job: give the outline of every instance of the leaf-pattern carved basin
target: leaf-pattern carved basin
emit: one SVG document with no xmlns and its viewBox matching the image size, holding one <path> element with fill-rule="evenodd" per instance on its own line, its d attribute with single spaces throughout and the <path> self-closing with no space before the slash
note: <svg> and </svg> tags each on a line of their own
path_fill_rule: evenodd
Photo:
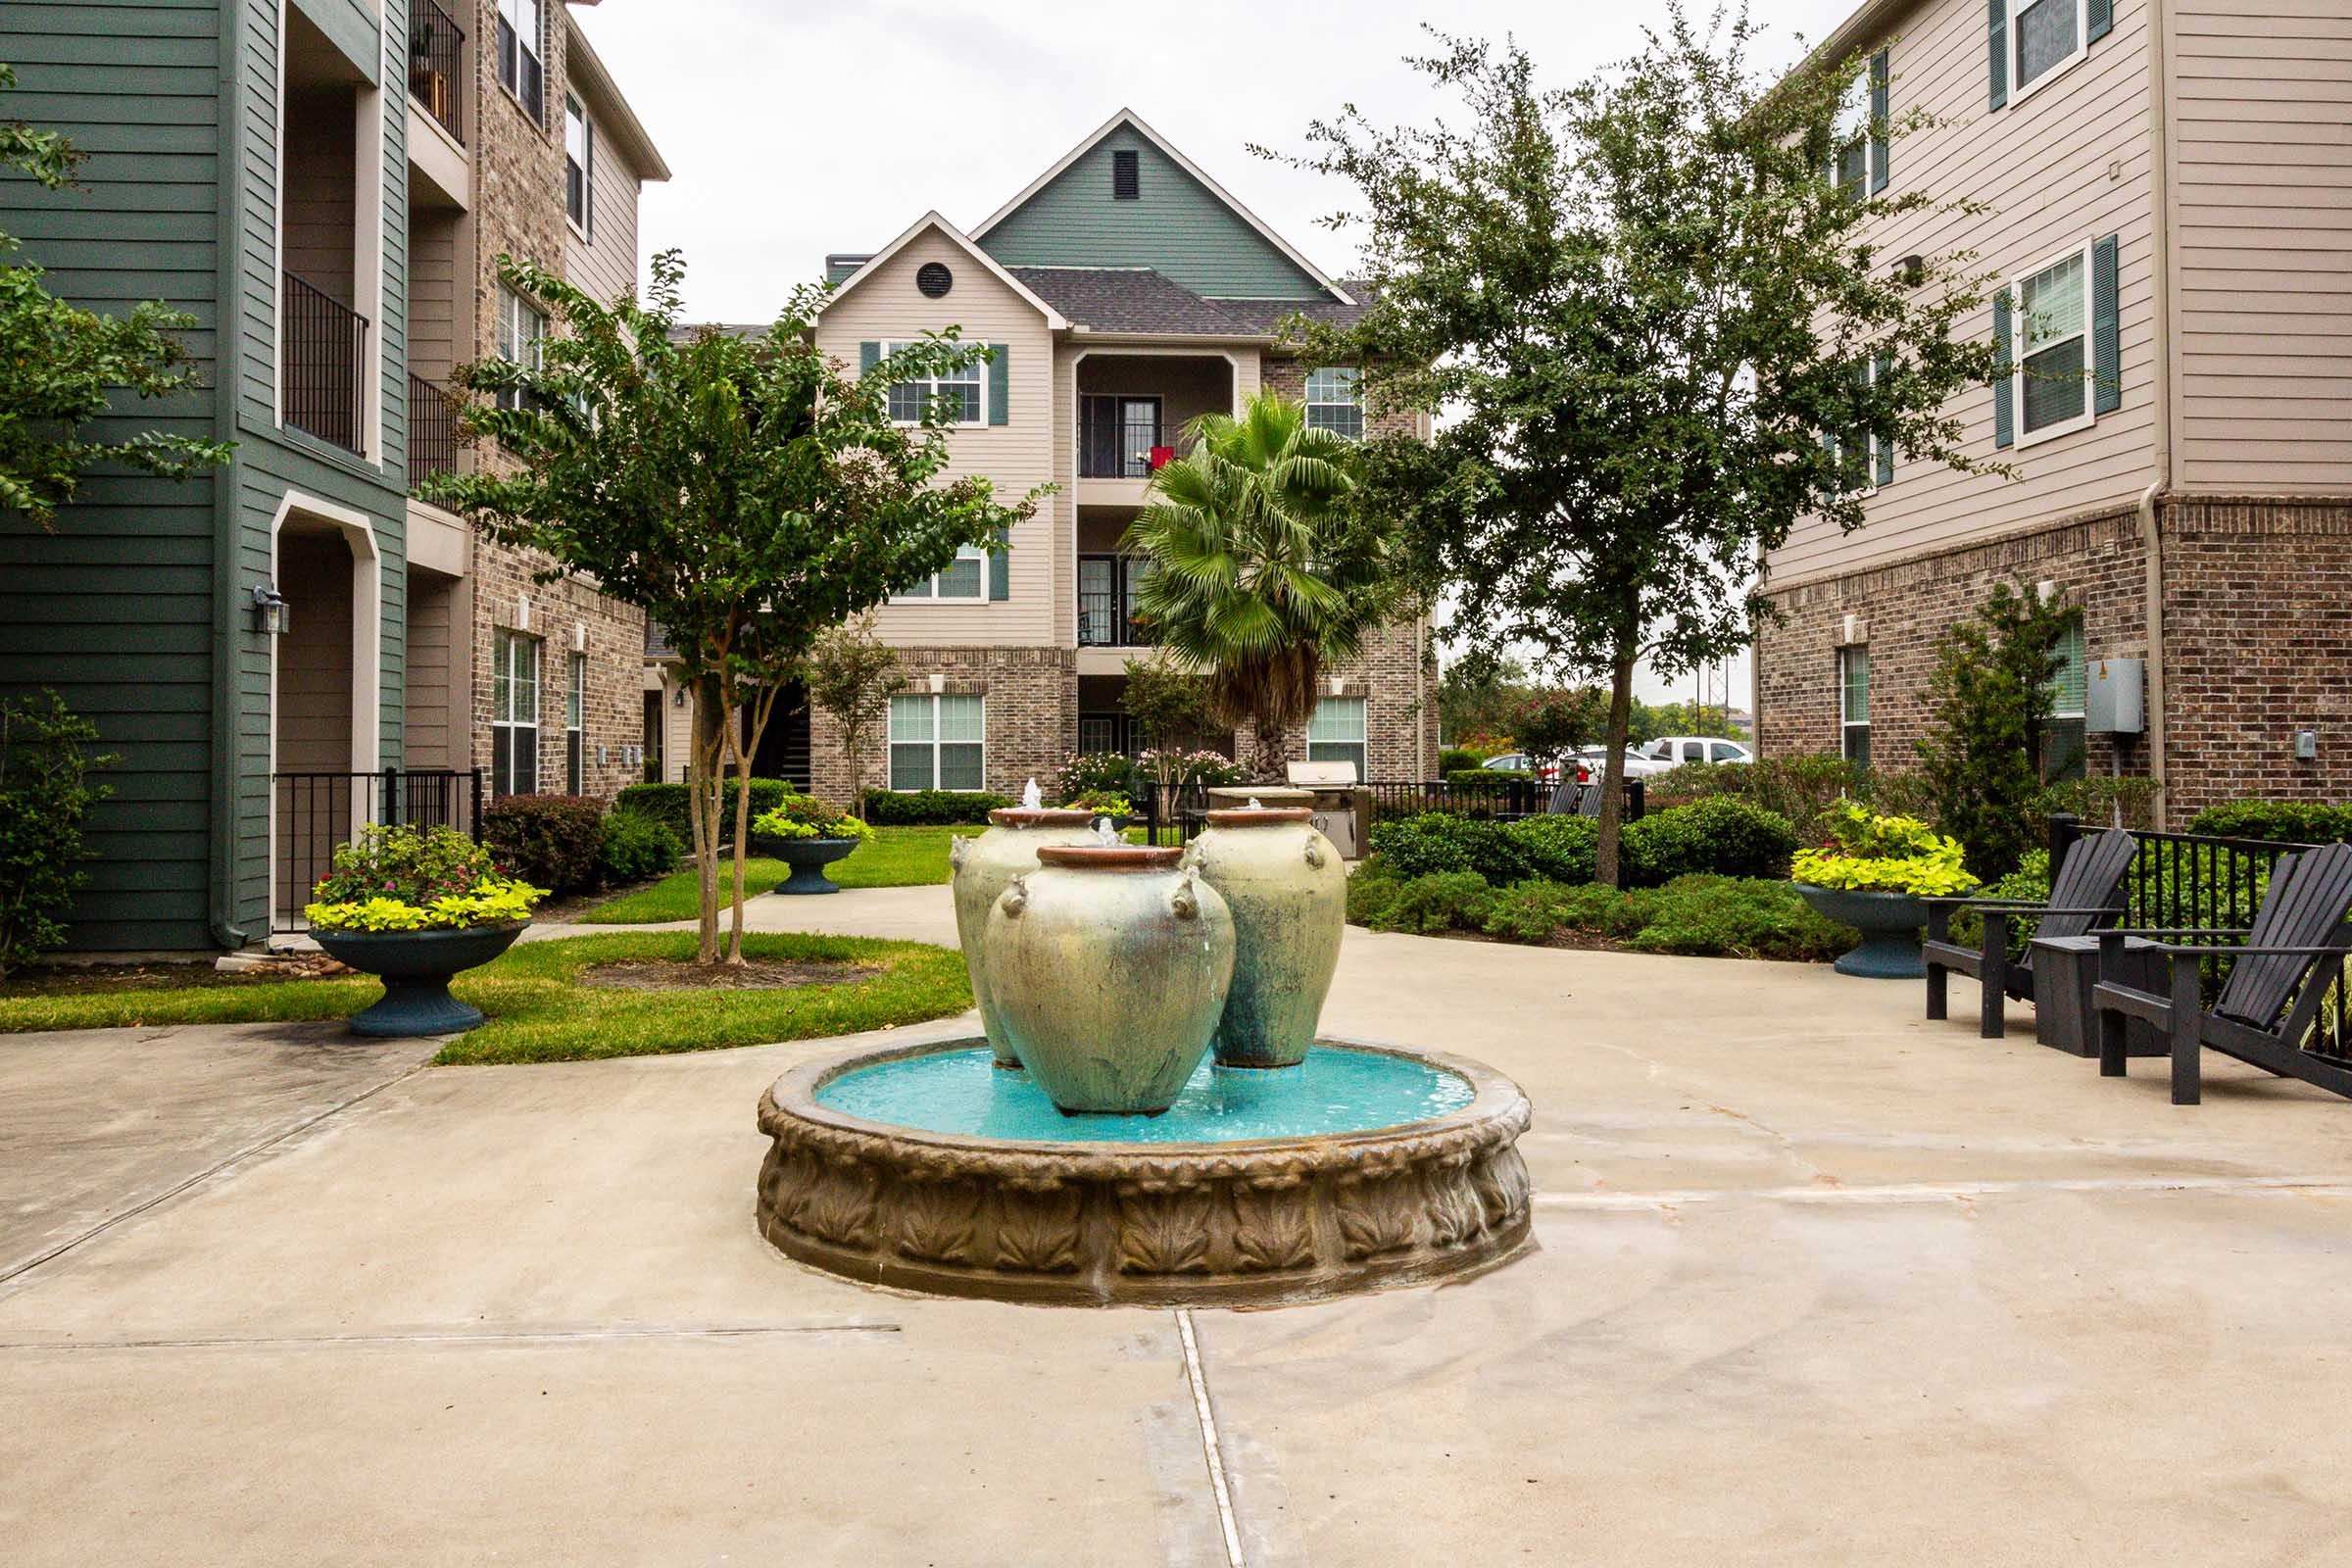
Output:
<svg viewBox="0 0 2352 1568">
<path fill-rule="evenodd" d="M 1356 1042 L 1320 1039 L 1299 1067 L 1269 1071 L 1203 1066 L 1163 1117 L 1063 1117 L 1025 1075 L 992 1068 L 986 1040 L 975 1037 L 818 1060 L 789 1072 L 761 1098 L 759 1124 L 772 1141 L 758 1183 L 758 1222 L 770 1241 L 798 1260 L 867 1283 L 935 1293 L 1069 1304 L 1284 1304 L 1476 1272 L 1507 1260 L 1531 1245 L 1527 1173 L 1514 1145 L 1531 1120 L 1527 1100 L 1509 1080 L 1475 1061 Z"/>
</svg>

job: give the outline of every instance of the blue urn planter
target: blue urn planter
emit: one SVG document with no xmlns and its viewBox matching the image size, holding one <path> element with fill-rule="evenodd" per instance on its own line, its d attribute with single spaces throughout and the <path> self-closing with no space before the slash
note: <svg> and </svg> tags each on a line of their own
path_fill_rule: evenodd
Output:
<svg viewBox="0 0 2352 1568">
<path fill-rule="evenodd" d="M 449 983 L 457 974 L 492 961 L 512 946 L 529 922 L 506 925 L 408 932 L 311 932 L 322 951 L 349 967 L 380 977 L 386 989 L 382 999 L 351 1019 L 351 1032 L 369 1037 L 402 1038 L 463 1033 L 483 1024 L 486 1015 L 450 995 Z"/>
<path fill-rule="evenodd" d="M 791 866 L 792 876 L 775 890 L 782 894 L 805 895 L 833 894 L 843 890 L 826 875 L 824 867 L 852 854 L 860 841 L 854 839 L 766 839 L 757 847 Z"/>
<path fill-rule="evenodd" d="M 1900 893 L 1829 889 L 1794 881 L 1791 886 L 1814 911 L 1832 921 L 1856 929 L 1864 940 L 1833 963 L 1838 973 L 1870 978 L 1918 979 L 1926 975 L 1919 936 L 1929 917 L 1926 904 L 1916 897 Z"/>
</svg>

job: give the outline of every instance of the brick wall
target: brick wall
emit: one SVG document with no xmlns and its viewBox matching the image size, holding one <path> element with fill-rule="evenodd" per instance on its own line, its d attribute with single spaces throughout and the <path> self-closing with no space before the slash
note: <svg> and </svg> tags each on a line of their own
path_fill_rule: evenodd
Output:
<svg viewBox="0 0 2352 1568">
<path fill-rule="evenodd" d="M 491 773 L 494 753 L 492 659 L 498 630 L 517 630 L 541 640 L 538 790 L 564 794 L 567 785 L 566 724 L 568 668 L 577 627 L 586 626 L 586 688 L 582 793 L 606 799 L 642 776 L 641 766 L 630 763 L 630 748 L 643 746 L 643 615 L 635 609 L 609 598 L 575 577 L 541 584 L 532 579 L 546 562 L 534 554 L 477 539 L 474 563 L 475 591 L 472 632 L 472 765 Z"/>
<path fill-rule="evenodd" d="M 945 694 L 985 696 L 984 789 L 1017 798 L 1026 779 L 1036 777 L 1048 791 L 1075 740 L 1077 680 L 1075 649 L 972 646 L 896 649 L 909 695 L 929 692 L 933 674 L 941 677 Z M 841 805 L 854 796 L 838 725 L 819 709 L 810 714 L 812 787 L 820 798 Z M 861 787 L 884 787 L 888 783 L 886 723 L 860 759 Z"/>
</svg>

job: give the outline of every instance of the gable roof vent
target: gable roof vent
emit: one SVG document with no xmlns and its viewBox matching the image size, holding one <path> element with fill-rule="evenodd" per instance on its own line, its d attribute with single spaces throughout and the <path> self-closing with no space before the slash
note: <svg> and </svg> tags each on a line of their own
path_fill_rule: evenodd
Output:
<svg viewBox="0 0 2352 1568">
<path fill-rule="evenodd" d="M 918 270 L 916 275 L 916 284 L 920 292 L 927 297 L 937 299 L 949 293 L 953 285 L 953 272 L 945 264 L 934 261 L 923 264 Z"/>
<path fill-rule="evenodd" d="M 1138 151 L 1132 149 L 1114 150 L 1112 159 L 1113 196 L 1115 200 L 1137 200 L 1140 196 L 1140 156 Z"/>
</svg>

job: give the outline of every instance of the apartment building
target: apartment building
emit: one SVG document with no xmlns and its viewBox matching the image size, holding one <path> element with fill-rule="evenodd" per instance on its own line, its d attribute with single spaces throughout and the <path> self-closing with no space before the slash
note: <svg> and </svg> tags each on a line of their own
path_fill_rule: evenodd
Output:
<svg viewBox="0 0 2352 1568">
<path fill-rule="evenodd" d="M 667 172 L 562 6 L 488 0 L 462 16 L 428 0 L 198 0 L 153 7 L 14 0 L 0 11 L 0 54 L 20 74 L 7 113 L 64 132 L 88 154 L 78 191 L 0 183 L 0 221 L 65 298 L 114 314 L 154 298 L 191 313 L 205 390 L 164 406 L 126 410 L 118 433 L 157 425 L 235 443 L 230 466 L 190 482 L 99 472 L 50 534 L 0 514 L 0 691 L 53 688 L 100 727 L 114 795 L 93 813 L 89 880 L 71 921 L 74 946 L 99 951 L 185 952 L 243 947 L 291 926 L 333 846 L 369 819 L 469 820 L 475 766 L 491 788 L 608 791 L 637 775 L 627 759 L 643 742 L 642 620 L 577 583 L 532 584 L 530 564 L 410 496 L 415 478 L 460 462 L 441 387 L 456 365 L 489 352 L 528 353 L 545 329 L 499 298 L 491 263 L 501 248 L 556 262 L 605 291 L 633 276 L 636 185 Z"/>
<path fill-rule="evenodd" d="M 817 345 L 849 367 L 871 367 L 897 343 L 951 326 L 992 348 L 991 361 L 955 382 L 898 388 L 911 411 L 936 394 L 959 399 L 961 419 L 950 435 L 953 471 L 986 473 L 1006 497 L 1052 481 L 1058 488 L 997 548 L 971 550 L 945 571 L 880 610 L 879 632 L 898 651 L 910 684 L 892 701 L 887 745 L 855 782 L 825 714 L 778 714 L 763 765 L 807 768 L 818 793 L 841 797 L 859 787 L 1017 790 L 1027 777 L 1048 778 L 1071 752 L 1134 751 L 1142 739 L 1121 707 L 1127 662 L 1151 653 L 1152 634 L 1134 615 L 1143 565 L 1119 549 L 1154 467 L 1186 449 L 1185 424 L 1203 412 L 1235 412 L 1263 387 L 1304 400 L 1315 423 L 1360 437 L 1368 423 L 1349 368 L 1307 365 L 1284 352 L 1275 328 L 1292 314 L 1345 322 L 1360 308 L 1351 295 L 1133 113 L 1122 110 L 969 231 L 929 211 L 875 252 L 827 258 L 834 291 L 815 321 Z M 1353 762 L 1363 778 L 1428 778 L 1437 759 L 1426 625 L 1408 622 L 1384 631 L 1355 662 L 1330 671 L 1316 712 L 1289 738 L 1290 759 Z M 1406 416 L 1404 426 L 1426 435 L 1426 418 Z"/>
<path fill-rule="evenodd" d="M 2005 580 L 2068 597 L 2083 611 L 2059 682 L 2054 765 L 2161 778 L 2166 818 L 2177 824 L 2208 803 L 2251 795 L 2340 800 L 2352 791 L 2352 18 L 2342 7 L 2265 0 L 1871 0 L 1833 33 L 1822 56 L 1873 51 L 1879 108 L 1895 117 L 1925 105 L 1948 123 L 1887 145 L 1860 130 L 1841 152 L 1835 177 L 1988 203 L 1984 216 L 1913 215 L 1872 239 L 1883 258 L 1971 249 L 2003 284 L 1971 327 L 2005 346 L 2009 373 L 1959 402 L 1976 450 L 2015 466 L 2016 477 L 1967 476 L 1873 451 L 1867 527 L 1801 526 L 1765 564 L 1767 591 L 1786 618 L 1761 632 L 1754 655 L 1758 743 L 1768 753 L 1831 749 L 1891 768 L 1909 763 L 1936 636 Z M 2136 673 L 2145 678 L 2139 729 L 2090 729 L 2086 691 Z"/>
</svg>

